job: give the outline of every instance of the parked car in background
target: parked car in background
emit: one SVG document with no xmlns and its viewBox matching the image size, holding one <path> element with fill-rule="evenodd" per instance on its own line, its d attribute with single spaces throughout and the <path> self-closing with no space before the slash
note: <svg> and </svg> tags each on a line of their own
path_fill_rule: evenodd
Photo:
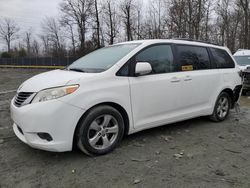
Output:
<svg viewBox="0 0 250 188">
<path fill-rule="evenodd" d="M 245 94 L 250 91 L 250 50 L 246 50 L 242 49 L 240 50 L 238 50 L 234 55 L 234 57 L 237 63 L 242 71 L 244 77 L 243 90 L 243 94 Z"/>
<path fill-rule="evenodd" d="M 247 50 L 241 49 L 239 50 L 233 55 L 238 65 L 240 66 L 241 70 L 244 70 L 248 68 L 246 67 L 250 67 L 250 50 Z"/>
<path fill-rule="evenodd" d="M 24 82 L 19 88 L 16 95 L 11 102 L 11 115 L 14 122 L 13 128 L 17 137 L 32 147 L 52 151 L 62 152 L 71 150 L 74 144 L 78 146 L 81 151 L 91 155 L 101 155 L 112 151 L 122 139 L 124 135 L 167 124 L 201 116 L 208 116 L 214 121 L 219 122 L 225 120 L 238 99 L 242 86 L 240 71 L 228 48 L 205 43 L 179 40 L 145 40 L 143 41 L 134 41 L 117 44 L 97 50 L 81 58 L 63 70 L 56 70 L 38 75 Z"/>
</svg>

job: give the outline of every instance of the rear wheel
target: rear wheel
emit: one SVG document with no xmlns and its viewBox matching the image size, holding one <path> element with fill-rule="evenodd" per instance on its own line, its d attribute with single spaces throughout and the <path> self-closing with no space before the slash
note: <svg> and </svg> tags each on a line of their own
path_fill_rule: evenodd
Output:
<svg viewBox="0 0 250 188">
<path fill-rule="evenodd" d="M 92 109 L 83 119 L 80 123 L 77 132 L 77 144 L 80 150 L 89 155 L 102 155 L 111 152 L 119 143 L 122 139 L 124 132 L 124 123 L 122 115 L 115 108 L 108 106 L 99 106 Z"/>
<path fill-rule="evenodd" d="M 231 100 L 232 100 L 228 94 L 229 93 L 223 92 L 219 95 L 219 96 L 216 102 L 213 113 L 210 117 L 211 120 L 217 122 L 224 121 L 227 117 L 230 111 L 231 105 Z"/>
</svg>

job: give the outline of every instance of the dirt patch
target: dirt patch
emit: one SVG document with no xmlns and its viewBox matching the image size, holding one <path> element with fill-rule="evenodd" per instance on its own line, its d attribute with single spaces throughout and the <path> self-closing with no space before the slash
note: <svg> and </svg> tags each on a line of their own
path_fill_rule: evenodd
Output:
<svg viewBox="0 0 250 188">
<path fill-rule="evenodd" d="M 241 99 L 240 103 L 243 107 L 244 106 L 250 107 L 250 96 L 242 96 Z"/>
</svg>

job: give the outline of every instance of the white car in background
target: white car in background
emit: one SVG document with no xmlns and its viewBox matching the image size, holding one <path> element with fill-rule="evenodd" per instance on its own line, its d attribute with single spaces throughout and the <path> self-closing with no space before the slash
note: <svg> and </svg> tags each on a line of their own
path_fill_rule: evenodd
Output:
<svg viewBox="0 0 250 188">
<path fill-rule="evenodd" d="M 248 68 L 249 66 L 250 68 L 250 50 L 247 50 L 241 49 L 239 50 L 233 55 L 236 60 L 237 64 L 239 65 L 241 70 L 244 70 Z"/>
<path fill-rule="evenodd" d="M 250 50 L 245 50 L 241 49 L 243 50 L 238 50 L 234 55 L 234 57 L 237 63 L 242 71 L 244 78 L 243 88 L 243 92 L 244 96 L 249 90 L 250 92 Z"/>
<path fill-rule="evenodd" d="M 230 52 L 227 48 L 205 43 L 179 40 L 146 40 L 142 41 L 134 41 L 117 44 L 97 50 L 81 58 L 63 70 L 56 70 L 34 76 L 21 85 L 11 103 L 11 116 L 14 122 L 13 129 L 18 138 L 32 147 L 50 151 L 64 152 L 72 150 L 74 143 L 84 152 L 91 155 L 101 155 L 112 151 L 122 139 L 124 135 L 131 134 L 146 129 L 201 116 L 208 116 L 213 120 L 218 122 L 226 119 L 230 110 L 238 100 L 242 84 L 239 69 Z"/>
</svg>

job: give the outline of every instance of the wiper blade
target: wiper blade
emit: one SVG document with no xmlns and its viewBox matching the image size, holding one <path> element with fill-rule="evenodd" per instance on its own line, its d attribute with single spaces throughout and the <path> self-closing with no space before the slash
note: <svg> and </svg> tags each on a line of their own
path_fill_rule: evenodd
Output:
<svg viewBox="0 0 250 188">
<path fill-rule="evenodd" d="M 79 72 L 86 72 L 82 69 L 76 68 L 68 68 L 67 70 Z"/>
</svg>

